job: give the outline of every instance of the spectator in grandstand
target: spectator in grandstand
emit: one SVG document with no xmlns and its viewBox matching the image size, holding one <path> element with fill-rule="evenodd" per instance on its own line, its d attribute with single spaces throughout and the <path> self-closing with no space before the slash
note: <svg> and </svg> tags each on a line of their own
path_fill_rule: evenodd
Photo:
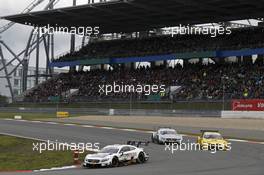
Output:
<svg viewBox="0 0 264 175">
<path fill-rule="evenodd" d="M 167 68 L 163 66 L 153 68 L 147 67 L 143 67 L 133 70 L 122 69 L 110 70 L 96 70 L 84 72 L 74 72 L 60 75 L 56 78 L 48 80 L 48 81 L 27 94 L 26 99 L 38 101 L 48 101 L 51 96 L 57 96 L 66 97 L 67 92 L 72 89 L 78 89 L 78 92 L 68 100 L 80 99 L 85 100 L 130 100 L 131 98 L 134 100 L 147 100 L 147 96 L 143 94 L 131 93 L 111 93 L 107 95 L 99 93 L 99 85 L 106 84 L 113 84 L 113 82 L 130 85 L 145 84 L 153 84 L 171 86 L 180 86 L 182 87 L 180 91 L 174 95 L 174 100 L 221 100 L 225 95 L 225 99 L 231 99 L 235 98 L 239 99 L 248 98 L 264 98 L 264 90 L 263 86 L 264 82 L 264 77 L 263 73 L 264 69 L 263 65 L 259 64 L 248 64 L 226 63 L 224 64 L 211 64 L 207 65 L 197 64 L 190 64 L 185 67 L 177 66 L 173 68 Z M 168 101 L 169 94 L 162 98 Z"/>
<path fill-rule="evenodd" d="M 169 36 L 157 36 L 144 38 L 124 39 L 115 40 L 107 41 L 95 41 L 90 43 L 76 52 L 70 53 L 63 56 L 55 61 L 71 61 L 76 59 L 103 58 L 117 58 L 141 56 L 153 55 L 168 54 L 177 53 L 192 52 L 201 51 L 224 50 L 230 49 L 229 50 L 250 48 L 254 48 L 263 47 L 264 43 L 262 39 L 264 36 L 264 28 L 260 27 L 250 28 L 236 29 L 232 30 L 231 35 L 219 35 L 213 38 L 209 35 L 181 35 L 173 37 Z"/>
</svg>

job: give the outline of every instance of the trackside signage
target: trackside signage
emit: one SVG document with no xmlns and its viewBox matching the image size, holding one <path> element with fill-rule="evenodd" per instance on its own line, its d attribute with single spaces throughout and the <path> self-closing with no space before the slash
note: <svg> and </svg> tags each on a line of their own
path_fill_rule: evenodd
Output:
<svg viewBox="0 0 264 175">
<path fill-rule="evenodd" d="M 264 99 L 253 99 L 251 100 L 233 100 L 232 103 L 232 110 L 235 111 L 264 111 Z"/>
</svg>

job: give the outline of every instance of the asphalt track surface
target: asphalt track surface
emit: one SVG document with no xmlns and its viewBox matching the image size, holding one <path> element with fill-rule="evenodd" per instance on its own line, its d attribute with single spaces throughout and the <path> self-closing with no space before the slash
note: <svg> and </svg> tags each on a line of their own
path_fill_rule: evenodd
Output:
<svg viewBox="0 0 264 175">
<path fill-rule="evenodd" d="M 176 124 L 178 123 L 173 123 L 170 125 L 164 125 L 162 124 L 163 127 L 171 127 L 175 128 L 178 132 L 183 133 L 196 134 L 200 134 L 200 130 L 203 129 L 216 130 L 220 131 L 223 136 L 230 138 L 235 138 L 249 140 L 256 140 L 263 141 L 264 143 L 264 130 L 257 130 L 243 129 L 223 128 L 202 127 L 181 126 Z M 59 119 L 43 119 L 43 121 L 47 121 L 63 123 L 72 123 L 84 125 L 84 124 L 89 125 L 107 126 L 116 127 L 140 129 L 144 129 L 153 130 L 161 126 L 161 124 L 157 125 L 158 124 L 146 124 L 146 122 L 142 123 L 137 122 L 137 123 L 122 122 L 122 123 L 110 121 L 103 121 L 83 120 L 79 120 L 74 117 L 73 118 Z"/>
<path fill-rule="evenodd" d="M 115 168 L 85 169 L 81 168 L 57 171 L 26 173 L 0 173 L 1 175 L 6 174 L 23 174 L 68 175 L 133 175 L 137 174 L 144 175 L 170 175 L 174 174 L 181 175 L 264 175 L 264 145 L 251 143 L 232 142 L 232 150 L 229 152 L 218 152 L 214 154 L 202 151 L 176 151 L 173 155 L 169 150 L 165 151 L 165 147 L 161 145 L 150 144 L 149 146 L 145 148 L 150 155 L 150 159 L 146 164 L 132 165 Z M 65 142 L 69 143 L 73 142 L 77 143 L 81 142 L 88 143 L 94 143 L 99 142 L 101 147 L 109 144 L 124 143 L 128 140 L 150 140 L 150 134 L 137 132 L 114 130 L 76 126 L 66 126 L 61 124 L 24 122 L 20 121 L 14 121 L 0 120 L 0 133 L 5 133 L 53 141 Z M 194 138 L 185 137 L 183 142 L 195 141 Z"/>
</svg>

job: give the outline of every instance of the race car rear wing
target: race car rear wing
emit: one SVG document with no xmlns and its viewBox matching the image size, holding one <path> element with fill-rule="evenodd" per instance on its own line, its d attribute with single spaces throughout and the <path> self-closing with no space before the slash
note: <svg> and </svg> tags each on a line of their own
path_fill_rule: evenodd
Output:
<svg viewBox="0 0 264 175">
<path fill-rule="evenodd" d="M 200 129 L 201 133 L 208 132 L 220 132 L 217 130 L 201 130 Z"/>
<path fill-rule="evenodd" d="M 154 129 L 155 131 L 161 129 L 174 129 L 172 127 L 166 126 L 157 126 L 159 127 L 154 127 Z"/>
<path fill-rule="evenodd" d="M 150 142 L 149 141 L 145 142 L 147 141 L 127 141 L 127 145 L 130 145 L 138 147 L 143 146 L 148 146 Z"/>
</svg>

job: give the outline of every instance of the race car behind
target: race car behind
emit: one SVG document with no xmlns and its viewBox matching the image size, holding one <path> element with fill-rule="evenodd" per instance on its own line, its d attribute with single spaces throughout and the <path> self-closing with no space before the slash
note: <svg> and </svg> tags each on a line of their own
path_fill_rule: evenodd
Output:
<svg viewBox="0 0 264 175">
<path fill-rule="evenodd" d="M 230 147 L 229 143 L 225 140 L 219 132 L 220 131 L 208 130 L 201 130 L 201 135 L 198 137 L 197 142 L 200 146 L 200 149 L 205 150 L 215 149 L 222 150 L 230 150 Z"/>
<path fill-rule="evenodd" d="M 159 128 L 157 131 L 152 134 L 151 139 L 153 143 L 163 144 L 168 143 L 176 143 L 180 144 L 183 138 L 182 139 L 182 135 L 178 134 L 176 130 L 175 129 L 167 128 Z"/>
</svg>

